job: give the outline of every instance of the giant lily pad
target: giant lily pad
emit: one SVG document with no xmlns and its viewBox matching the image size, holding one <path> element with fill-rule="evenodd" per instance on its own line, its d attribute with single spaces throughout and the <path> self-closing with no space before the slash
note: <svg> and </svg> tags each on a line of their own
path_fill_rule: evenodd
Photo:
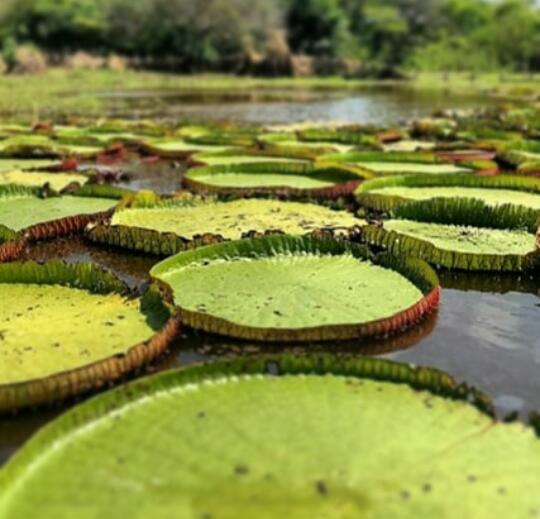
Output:
<svg viewBox="0 0 540 519">
<path fill-rule="evenodd" d="M 160 138 L 158 139 L 149 139 L 143 143 L 143 147 L 146 152 L 167 158 L 185 158 L 197 152 L 215 152 L 227 150 L 231 146 L 223 145 L 218 145 L 196 144 L 180 138 Z"/>
<path fill-rule="evenodd" d="M 90 179 L 85 175 L 75 173 L 45 172 L 27 172 L 14 170 L 16 171 L 0 172 L 0 185 L 5 185 L 9 184 L 23 186 L 41 186 L 48 185 L 52 189 L 56 191 L 60 191 L 75 183 L 80 185 L 84 185 Z"/>
<path fill-rule="evenodd" d="M 0 285 L 3 296 L 0 303 L 0 357 L 0 411 L 46 402 L 72 395 L 100 386 L 149 361 L 164 350 L 178 326 L 176 320 L 169 320 L 170 311 L 154 286 L 143 299 L 129 298 L 127 288 L 113 276 L 96 269 L 89 264 L 67 265 L 60 263 L 37 264 L 33 263 L 0 264 Z"/>
<path fill-rule="evenodd" d="M 352 193 L 363 180 L 361 173 L 351 168 L 327 165 L 314 166 L 310 164 L 294 163 L 279 163 L 268 162 L 264 163 L 223 165 L 191 169 L 185 174 L 183 179 L 185 186 L 193 190 L 205 192 L 213 192 L 221 194 L 237 193 L 244 194 L 263 194 L 276 192 L 291 196 L 307 196 L 332 199 Z"/>
<path fill-rule="evenodd" d="M 172 287 L 175 303 L 180 309 L 183 322 L 195 328 L 230 336 L 256 340 L 283 341 L 348 339 L 363 336 L 384 334 L 408 327 L 434 309 L 438 303 L 439 294 L 438 281 L 434 273 L 424 262 L 383 255 L 373 261 L 365 248 L 329 238 L 281 236 L 269 236 L 260 239 L 234 241 L 183 252 L 165 260 L 154 267 L 150 274 Z"/>
<path fill-rule="evenodd" d="M 46 159 L 32 159 L 0 158 L 0 173 L 8 173 L 14 171 L 27 171 L 40 170 L 59 169 L 62 167 L 62 163 L 58 160 Z"/>
<path fill-rule="evenodd" d="M 103 217 L 118 203 L 116 199 L 86 196 L 59 196 L 43 197 L 37 189 L 9 186 L 0 186 L 0 238 L 11 239 L 21 235 L 34 239 L 67 234 L 76 230 L 81 230 L 89 222 Z"/>
<path fill-rule="evenodd" d="M 0 156 L 4 157 L 27 158 L 34 157 L 53 158 L 66 156 L 93 157 L 99 154 L 103 149 L 98 146 L 70 145 L 61 143 L 52 139 L 44 135 L 32 134 L 30 135 L 20 135 L 0 141 Z"/>
<path fill-rule="evenodd" d="M 534 268 L 540 262 L 540 252 L 536 247 L 537 212 L 520 207 L 508 206 L 491 207 L 479 200 L 439 198 L 428 201 L 411 203 L 400 206 L 394 211 L 394 218 L 383 222 L 382 226 L 370 226 L 363 229 L 363 238 L 371 244 L 384 247 L 392 252 L 407 254 L 450 269 L 512 271 Z"/>
<path fill-rule="evenodd" d="M 470 171 L 468 168 L 459 166 L 451 162 L 446 162 L 440 159 L 435 154 L 424 152 L 376 152 L 368 151 L 366 152 L 354 152 L 324 156 L 321 159 L 353 165 L 360 167 L 377 174 L 409 174 L 413 173 L 420 174 L 441 174 L 462 173 Z"/>
<path fill-rule="evenodd" d="M 366 222 L 345 211 L 337 211 L 313 204 L 271 200 L 243 199 L 227 202 L 180 200 L 167 200 L 143 206 L 119 210 L 112 217 L 109 224 L 96 226 L 89 231 L 89 237 L 95 241 L 156 254 L 170 255 L 187 248 L 222 240 L 233 240 L 238 239 L 249 233 L 277 232 L 291 234 L 304 234 L 323 229 L 331 231 L 350 231 Z"/>
<path fill-rule="evenodd" d="M 293 519 L 320 517 L 399 519 L 533 517 L 540 504 L 537 488 L 540 481 L 540 444 L 532 429 L 518 423 L 499 423 L 464 400 L 471 394 L 442 372 L 375 359 L 365 358 L 337 361 L 323 355 L 310 358 L 271 357 L 224 362 L 160 374 L 99 396 L 70 411 L 39 432 L 1 472 L 0 512 L 5 519 L 35 516 L 58 519 L 73 517 L 167 517 L 172 513 L 182 519 L 213 517 L 228 519 L 287 517 Z"/>
<path fill-rule="evenodd" d="M 420 200 L 427 200 L 435 198 L 470 198 L 478 199 L 491 206 L 510 204 L 540 211 L 540 179 L 506 175 L 492 176 L 479 176 L 456 174 L 454 175 L 406 175 L 375 179 L 369 180 L 360 185 L 356 192 L 358 202 L 364 206 L 377 211 L 387 211 L 409 201 Z"/>
<path fill-rule="evenodd" d="M 262 151 L 264 150 L 257 151 L 238 149 L 233 149 L 220 152 L 209 152 L 197 153 L 190 158 L 190 163 L 198 165 L 217 166 L 259 163 L 263 162 L 270 163 L 280 163 L 284 162 L 295 163 L 305 163 L 309 159 L 296 157 L 294 154 L 288 154 L 285 149 L 282 154 Z"/>
</svg>

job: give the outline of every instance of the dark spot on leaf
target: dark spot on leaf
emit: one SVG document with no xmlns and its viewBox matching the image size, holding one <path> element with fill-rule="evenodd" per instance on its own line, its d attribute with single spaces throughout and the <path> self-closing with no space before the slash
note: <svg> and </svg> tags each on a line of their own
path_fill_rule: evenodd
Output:
<svg viewBox="0 0 540 519">
<path fill-rule="evenodd" d="M 321 480 L 320 480 L 315 483 L 317 493 L 322 496 L 326 496 L 328 492 L 328 490 L 327 486 L 325 482 Z"/>
<path fill-rule="evenodd" d="M 249 473 L 249 469 L 246 465 L 240 464 L 238 465 L 236 465 L 234 469 L 235 474 L 240 475 L 244 475 L 248 473 Z"/>
</svg>

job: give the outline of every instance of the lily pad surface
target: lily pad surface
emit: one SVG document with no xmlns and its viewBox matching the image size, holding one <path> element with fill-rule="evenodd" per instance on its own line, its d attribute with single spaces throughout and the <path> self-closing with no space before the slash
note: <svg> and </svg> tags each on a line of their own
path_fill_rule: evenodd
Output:
<svg viewBox="0 0 540 519">
<path fill-rule="evenodd" d="M 115 278 L 88 265 L 66 265 L 58 262 L 41 265 L 33 263 L 0 264 L 0 286 L 3 297 L 0 302 L 0 411 L 52 400 L 61 395 L 74 394 L 113 379 L 161 351 L 164 341 L 160 338 L 151 346 L 148 342 L 165 323 L 169 317 L 168 310 L 155 289 L 145 300 L 129 298 L 127 288 Z M 130 352 L 137 344 L 145 344 L 138 349 L 149 348 L 145 354 Z M 125 359 L 113 358 L 126 355 Z"/>
<path fill-rule="evenodd" d="M 363 237 L 370 244 L 383 247 L 395 253 L 402 253 L 421 258 L 431 263 L 453 269 L 476 270 L 516 271 L 532 268 L 539 263 L 540 253 L 537 249 L 535 236 L 538 216 L 535 211 L 509 205 L 492 207 L 478 200 L 437 198 L 430 201 L 409 203 L 398 207 L 394 213 L 395 218 L 384 221 L 382 226 L 370 226 L 363 229 Z"/>
<path fill-rule="evenodd" d="M 57 168 L 61 166 L 61 162 L 57 160 L 39 159 L 23 159 L 9 158 L 11 159 L 0 158 L 0 173 L 8 173 L 14 171 L 22 171 L 39 170 L 53 168 Z"/>
<path fill-rule="evenodd" d="M 199 153 L 192 156 L 192 161 L 196 163 L 203 164 L 210 166 L 223 165 L 253 164 L 256 163 L 303 163 L 307 162 L 306 160 L 282 156 L 277 156 L 267 155 L 260 153 L 251 153 L 240 150 L 234 151 L 227 151 L 219 153 Z"/>
<path fill-rule="evenodd" d="M 12 171 L 7 172 L 0 172 L 0 185 L 10 184 L 24 186 L 40 186 L 49 185 L 54 191 L 60 191 L 71 184 L 76 183 L 83 185 L 88 181 L 88 177 L 84 175 L 73 173 L 60 173 Z"/>
<path fill-rule="evenodd" d="M 506 204 L 510 204 L 540 211 L 540 180 L 533 178 L 505 176 L 484 177 L 456 174 L 458 175 L 407 175 L 369 180 L 362 184 L 356 191 L 358 201 L 367 207 L 377 210 L 386 211 L 409 201 L 428 200 L 436 198 L 460 198 L 481 200 L 488 206 L 500 206 Z"/>
<path fill-rule="evenodd" d="M 439 174 L 460 173 L 468 171 L 467 168 L 460 167 L 453 164 L 434 164 L 412 163 L 377 162 L 355 162 L 354 164 L 358 166 L 363 167 L 369 170 L 377 173 L 394 174 L 414 173 L 423 174 Z"/>
<path fill-rule="evenodd" d="M 333 188 L 342 185 L 350 185 L 349 192 L 355 189 L 363 179 L 357 173 L 345 168 L 324 166 L 316 167 L 310 164 L 292 163 L 279 163 L 265 162 L 253 164 L 222 165 L 191 169 L 184 176 L 184 182 L 187 187 L 201 191 L 208 191 L 222 193 L 249 191 L 271 191 L 310 192 L 314 194 L 319 190 L 322 194 L 327 192 L 330 197 Z M 339 187 L 337 192 L 341 193 Z"/>
<path fill-rule="evenodd" d="M 429 241 L 438 247 L 447 250 L 454 250 L 458 252 L 485 254 L 527 254 L 535 250 L 535 236 L 527 231 L 492 229 L 462 226 L 455 226 L 406 220 L 390 220 L 384 223 L 384 228 L 404 235 L 417 237 Z"/>
<path fill-rule="evenodd" d="M 201 152 L 215 152 L 224 151 L 230 148 L 230 146 L 222 145 L 213 145 L 199 144 L 187 142 L 184 139 L 172 138 L 170 139 L 155 139 L 146 141 L 144 144 L 145 149 L 149 152 L 164 157 L 179 158 L 186 157 L 194 153 Z"/>
<path fill-rule="evenodd" d="M 149 207 L 123 209 L 116 212 L 112 217 L 109 226 L 98 226 L 90 232 L 90 237 L 94 240 L 161 254 L 170 254 L 186 248 L 182 242 L 196 240 L 198 236 L 210 235 L 228 240 L 235 240 L 250 232 L 263 233 L 270 231 L 277 231 L 289 234 L 305 234 L 322 229 L 337 231 L 352 229 L 365 223 L 347 211 L 337 211 L 314 204 L 260 199 L 242 199 L 228 202 L 202 201 L 194 204 L 181 201 L 165 201 Z"/>
<path fill-rule="evenodd" d="M 38 513 L 41 518 L 98 517 L 168 517 L 172 509 L 178 518 L 271 519 L 281 516 L 293 519 L 320 517 L 396 519 L 531 517 L 540 504 L 537 488 L 540 481 L 540 443 L 532 430 L 519 423 L 507 424 L 497 422 L 465 401 L 441 397 L 439 387 L 455 389 L 450 377 L 439 372 L 370 358 L 338 362 L 319 356 L 312 358 L 264 358 L 197 367 L 160 374 L 100 396 L 67 413 L 39 432 L 5 468 L 1 475 L 0 515 L 7 519 L 32 516 Z"/>
<path fill-rule="evenodd" d="M 375 173 L 384 174 L 432 174 L 434 175 L 441 174 L 464 173 L 471 170 L 451 163 L 447 163 L 440 160 L 432 154 L 424 152 L 390 152 L 354 152 L 341 154 L 329 155 L 322 157 L 323 160 L 333 161 L 350 164 L 364 168 Z"/>
<path fill-rule="evenodd" d="M 76 196 L 56 196 L 48 198 L 42 198 L 29 190 L 13 190 L 6 186 L 4 191 L 0 191 L 0 226 L 15 232 L 19 232 L 32 226 L 62 219 L 84 215 L 89 215 L 101 213 L 111 210 L 119 201 L 108 198 L 99 198 Z"/>
<path fill-rule="evenodd" d="M 164 261 L 153 268 L 150 274 L 171 286 L 176 304 L 180 309 L 184 322 L 193 327 L 226 335 L 257 340 L 316 340 L 343 339 L 388 332 L 409 325 L 434 307 L 438 299 L 438 283 L 434 274 L 426 264 L 393 258 L 379 262 L 371 260 L 366 249 L 349 245 L 342 241 L 311 237 L 271 236 L 254 240 L 244 240 L 203 247 L 194 251 L 183 252 Z"/>
</svg>

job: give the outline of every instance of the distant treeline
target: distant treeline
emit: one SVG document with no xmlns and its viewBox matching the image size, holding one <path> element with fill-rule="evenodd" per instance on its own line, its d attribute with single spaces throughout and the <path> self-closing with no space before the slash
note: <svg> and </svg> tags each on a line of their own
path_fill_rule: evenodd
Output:
<svg viewBox="0 0 540 519">
<path fill-rule="evenodd" d="M 540 11 L 533 0 L 169 0 L 0 0 L 0 37 L 2 54 L 6 63 L 10 63 L 18 46 L 30 44 L 52 56 L 64 56 L 80 51 L 99 55 L 120 54 L 143 66 L 167 67 L 185 71 L 220 70 L 243 72 L 258 67 L 263 71 L 281 73 L 308 63 L 347 63 L 352 74 L 357 63 L 381 69 L 452 70 L 540 70 Z M 314 72 L 325 72 L 323 66 Z"/>
</svg>

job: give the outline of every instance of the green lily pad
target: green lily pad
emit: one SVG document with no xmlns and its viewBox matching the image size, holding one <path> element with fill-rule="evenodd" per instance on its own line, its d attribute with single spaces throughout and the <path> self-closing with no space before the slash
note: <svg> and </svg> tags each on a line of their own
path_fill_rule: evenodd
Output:
<svg viewBox="0 0 540 519">
<path fill-rule="evenodd" d="M 384 221 L 382 226 L 370 226 L 363 229 L 363 237 L 368 243 L 385 248 L 395 253 L 407 254 L 450 269 L 509 271 L 518 271 L 535 267 L 540 262 L 540 253 L 536 246 L 536 234 L 538 215 L 535 211 L 512 205 L 490 207 L 480 200 L 438 198 L 429 201 L 415 202 L 399 206 L 394 212 L 395 218 Z"/>
<path fill-rule="evenodd" d="M 185 186 L 193 190 L 226 193 L 250 192 L 263 193 L 278 191 L 290 194 L 301 194 L 333 198 L 353 192 L 363 179 L 357 172 L 349 168 L 325 165 L 317 166 L 307 163 L 286 162 L 282 163 L 263 162 L 254 164 L 239 164 L 212 166 L 192 169 L 185 174 L 183 179 Z"/>
<path fill-rule="evenodd" d="M 63 173 L 57 172 L 53 173 L 43 172 L 27 172 L 14 170 L 7 172 L 0 172 L 0 185 L 5 185 L 9 184 L 23 186 L 40 186 L 49 185 L 52 190 L 61 191 L 71 184 L 76 183 L 83 185 L 88 181 L 88 177 L 82 174 L 70 173 Z"/>
<path fill-rule="evenodd" d="M 307 161 L 303 159 L 285 156 L 274 156 L 270 154 L 257 153 L 239 149 L 237 150 L 229 150 L 221 152 L 207 152 L 195 154 L 191 158 L 192 163 L 210 166 L 237 165 L 242 164 L 265 163 L 306 163 Z"/>
<path fill-rule="evenodd" d="M 0 237 L 7 239 L 12 239 L 19 235 L 27 232 L 37 237 L 47 233 L 48 228 L 56 236 L 63 226 L 67 232 L 74 230 L 78 222 L 82 225 L 101 214 L 109 211 L 117 205 L 118 200 L 107 198 L 102 198 L 87 196 L 53 196 L 49 198 L 42 198 L 36 189 L 10 186 L 0 186 Z"/>
<path fill-rule="evenodd" d="M 447 163 L 437 158 L 434 154 L 426 152 L 376 152 L 368 151 L 366 152 L 354 152 L 342 154 L 330 155 L 321 157 L 321 160 L 326 160 L 358 166 L 374 173 L 383 174 L 430 174 L 434 175 L 441 174 L 464 173 L 471 170 L 452 163 Z"/>
<path fill-rule="evenodd" d="M 144 142 L 143 147 L 149 153 L 168 158 L 184 158 L 198 152 L 212 152 L 225 151 L 231 147 L 227 145 L 211 145 L 191 143 L 183 139 L 175 138 L 162 138 L 158 139 L 150 139 Z"/>
<path fill-rule="evenodd" d="M 156 356 L 163 350 L 175 327 L 172 322 L 164 329 L 171 314 L 155 287 L 142 299 L 128 297 L 128 290 L 120 281 L 88 264 L 69 265 L 54 262 L 43 265 L 32 263 L 0 264 L 0 286 L 3 296 L 0 306 L 0 355 L 2 359 L 0 367 L 0 411 L 51 401 L 61 396 L 73 395 L 116 378 Z"/>
<path fill-rule="evenodd" d="M 535 235 L 525 231 L 492 229 L 462 226 L 456 226 L 412 221 L 408 220 L 390 220 L 384 223 L 384 229 L 408 236 L 413 236 L 429 241 L 441 249 L 466 253 L 491 254 L 497 254 L 502 255 L 506 254 L 525 255 L 535 250 Z"/>
<path fill-rule="evenodd" d="M 103 148 L 98 146 L 80 145 L 70 145 L 56 141 L 45 135 L 33 134 L 28 135 L 19 135 L 5 139 L 0 142 L 0 156 L 5 157 L 51 157 L 76 156 L 86 158 L 94 157 L 102 152 Z"/>
<path fill-rule="evenodd" d="M 251 232 L 262 233 L 270 231 L 277 231 L 289 234 L 304 234 L 323 229 L 335 231 L 348 231 L 366 223 L 349 212 L 334 210 L 314 204 L 260 199 L 242 199 L 227 202 L 167 200 L 156 204 L 119 210 L 112 217 L 109 225 L 101 225 L 90 230 L 89 237 L 98 242 L 106 243 L 156 254 L 172 254 L 189 247 L 211 242 L 216 239 L 235 240 Z"/>
<path fill-rule="evenodd" d="M 408 173 L 427 174 L 439 174 L 462 173 L 471 170 L 452 164 L 433 164 L 411 163 L 385 162 L 356 162 L 355 165 L 365 168 L 376 173 L 393 174 L 404 174 Z"/>
<path fill-rule="evenodd" d="M 490 176 L 480 176 L 456 174 L 454 175 L 406 175 L 369 180 L 360 185 L 356 192 L 358 202 L 366 207 L 379 211 L 387 211 L 409 201 L 428 200 L 435 198 L 455 198 L 478 199 L 490 206 L 498 206 L 506 204 L 510 204 L 540 211 L 540 179 L 506 175 Z"/>
<path fill-rule="evenodd" d="M 15 171 L 28 171 L 58 168 L 61 166 L 61 162 L 57 160 L 41 159 L 26 159 L 8 158 L 10 159 L 0 158 L 0 173 L 7 173 Z"/>
<path fill-rule="evenodd" d="M 425 263 L 383 256 L 381 260 L 372 261 L 366 249 L 337 240 L 311 237 L 272 236 L 253 240 L 243 240 L 215 245 L 180 253 L 156 265 L 150 274 L 171 286 L 175 303 L 180 309 L 183 322 L 193 327 L 216 333 L 253 340 L 282 341 L 346 339 L 360 336 L 387 333 L 410 325 L 435 307 L 438 301 L 438 282 L 434 273 Z"/>
<path fill-rule="evenodd" d="M 1 472 L 0 514 L 7 519 L 35 516 L 58 519 L 77 517 L 169 517 L 172 509 L 178 518 L 271 519 L 281 516 L 293 519 L 320 517 L 398 519 L 533 517 L 540 504 L 537 490 L 540 470 L 540 443 L 531 429 L 519 423 L 499 423 L 462 399 L 467 397 L 445 373 L 369 358 L 341 361 L 318 355 L 312 358 L 269 357 L 226 362 L 163 373 L 106 393 L 66 413 L 35 436 Z"/>
</svg>

